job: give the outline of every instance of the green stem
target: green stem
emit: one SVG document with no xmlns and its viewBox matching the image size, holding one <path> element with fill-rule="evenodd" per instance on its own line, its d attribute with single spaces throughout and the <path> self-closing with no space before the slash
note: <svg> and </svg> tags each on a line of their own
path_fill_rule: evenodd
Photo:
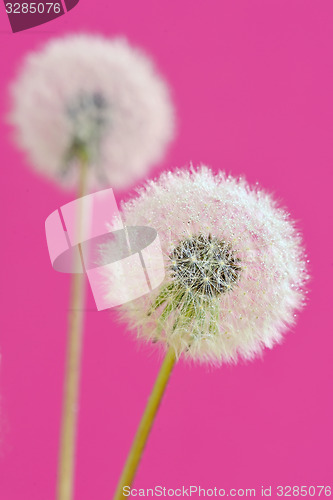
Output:
<svg viewBox="0 0 333 500">
<path fill-rule="evenodd" d="M 123 488 L 126 486 L 131 486 L 133 481 L 141 458 L 160 403 L 176 360 L 176 358 L 174 350 L 170 348 L 167 352 L 161 367 L 157 378 L 144 412 L 130 451 L 115 493 L 114 500 L 119 500 L 125 498 Z"/>
<path fill-rule="evenodd" d="M 74 468 L 75 456 L 75 448 L 77 421 L 77 413 L 79 394 L 80 366 L 82 346 L 84 306 L 85 294 L 85 275 L 81 273 L 73 273 L 72 276 L 68 332 L 66 365 L 65 372 L 63 408 L 61 427 L 60 446 L 58 470 L 57 500 L 72 500 L 73 496 Z M 87 163 L 84 157 L 80 157 L 80 173 L 78 189 L 78 195 L 81 199 L 86 193 Z M 76 230 L 80 240 L 80 235 L 82 231 L 82 206 L 79 202 L 76 217 Z M 79 253 L 76 254 L 75 269 L 81 261 Z"/>
</svg>

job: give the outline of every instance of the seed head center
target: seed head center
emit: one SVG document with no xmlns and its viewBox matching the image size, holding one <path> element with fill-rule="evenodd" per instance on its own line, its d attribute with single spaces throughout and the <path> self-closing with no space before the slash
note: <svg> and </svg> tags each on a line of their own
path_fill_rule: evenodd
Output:
<svg viewBox="0 0 333 500">
<path fill-rule="evenodd" d="M 236 256 L 230 244 L 211 235 L 207 236 L 199 234 L 187 238 L 181 241 L 173 250 L 170 255 L 170 269 L 172 278 L 186 291 L 189 290 L 194 294 L 206 297 L 215 297 L 232 289 L 237 282 L 241 271 L 240 260 Z"/>
</svg>

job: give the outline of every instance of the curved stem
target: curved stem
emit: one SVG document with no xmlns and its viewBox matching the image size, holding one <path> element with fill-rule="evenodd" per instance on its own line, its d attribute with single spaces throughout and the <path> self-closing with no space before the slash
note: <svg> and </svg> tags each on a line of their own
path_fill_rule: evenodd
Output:
<svg viewBox="0 0 333 500">
<path fill-rule="evenodd" d="M 75 450 L 79 389 L 83 326 L 84 307 L 85 295 L 85 273 L 73 273 L 72 276 L 69 315 L 68 336 L 64 388 L 63 410 L 62 417 L 58 471 L 57 500 L 71 500 L 73 496 Z M 80 163 L 80 173 L 78 193 L 79 198 L 83 197 L 86 191 L 87 163 L 82 156 Z M 76 229 L 79 236 L 82 230 L 82 208 L 80 202 L 76 218 Z M 81 263 L 80 253 L 78 252 L 75 258 L 74 265 L 76 270 Z"/>
<path fill-rule="evenodd" d="M 117 500 L 125 498 L 123 488 L 132 484 L 143 452 L 156 415 L 158 409 L 176 360 L 174 349 L 169 349 L 166 354 L 144 412 L 130 451 L 115 493 L 114 500 Z"/>
</svg>

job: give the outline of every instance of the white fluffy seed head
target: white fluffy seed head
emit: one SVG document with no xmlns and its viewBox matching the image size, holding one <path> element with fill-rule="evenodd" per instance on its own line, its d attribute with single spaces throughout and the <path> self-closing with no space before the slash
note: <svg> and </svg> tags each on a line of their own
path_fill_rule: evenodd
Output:
<svg viewBox="0 0 333 500">
<path fill-rule="evenodd" d="M 139 50 L 130 46 L 125 39 L 108 39 L 98 36 L 80 34 L 52 40 L 39 51 L 28 54 L 12 87 L 13 103 L 10 119 L 16 129 L 17 142 L 26 152 L 32 166 L 48 177 L 59 180 L 66 188 L 76 186 L 78 173 L 77 159 L 83 151 L 89 162 L 89 185 L 94 188 L 108 184 L 115 188 L 126 187 L 145 175 L 149 167 L 162 158 L 166 147 L 174 133 L 174 115 L 167 86 L 155 69 L 150 59 Z"/>
<path fill-rule="evenodd" d="M 261 354 L 265 347 L 271 348 L 282 339 L 283 333 L 295 322 L 295 314 L 304 304 L 304 286 L 308 278 L 301 237 L 288 213 L 279 207 L 270 195 L 258 188 L 251 188 L 244 179 L 236 179 L 221 173 L 214 175 L 206 166 L 198 169 L 179 170 L 174 173 L 163 173 L 157 181 L 150 181 L 140 190 L 137 198 L 123 204 L 122 211 L 125 224 L 129 226 L 146 225 L 154 227 L 158 232 L 164 255 L 166 277 L 163 283 L 149 294 L 120 307 L 121 316 L 125 319 L 141 338 L 174 348 L 178 356 L 183 353 L 185 357 L 203 362 L 236 362 L 239 358 L 251 359 Z"/>
</svg>

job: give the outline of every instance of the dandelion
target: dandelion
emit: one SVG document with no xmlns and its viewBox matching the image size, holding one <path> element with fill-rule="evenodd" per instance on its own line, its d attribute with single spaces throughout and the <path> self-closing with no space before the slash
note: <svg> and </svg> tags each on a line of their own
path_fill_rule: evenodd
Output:
<svg viewBox="0 0 333 500">
<path fill-rule="evenodd" d="M 39 51 L 28 54 L 16 80 L 12 85 L 13 104 L 10 119 L 15 128 L 17 142 L 26 153 L 33 168 L 67 188 L 77 188 L 80 200 L 89 190 L 110 184 L 113 188 L 123 188 L 135 182 L 156 162 L 161 159 L 165 149 L 173 134 L 173 112 L 167 86 L 158 74 L 149 58 L 139 50 L 131 47 L 125 39 L 109 40 L 103 37 L 80 34 L 52 40 Z M 71 300 L 69 311 L 69 327 L 58 478 L 58 500 L 68 500 L 72 499 L 74 467 L 75 441 L 82 341 L 85 279 L 83 274 L 73 274 Z M 76 217 L 77 234 L 81 234 L 83 223 L 80 207 Z"/>
<path fill-rule="evenodd" d="M 288 213 L 278 205 L 270 195 L 258 187 L 250 187 L 244 179 L 236 179 L 223 173 L 215 175 L 207 167 L 163 173 L 158 181 L 151 181 L 139 190 L 139 196 L 122 205 L 123 220 L 127 226 L 149 225 L 157 230 L 163 251 L 166 274 L 164 282 L 150 294 L 121 306 L 121 315 L 142 339 L 162 345 L 168 351 L 149 401 L 116 494 L 116 498 L 122 498 L 122 487 L 131 483 L 160 400 L 175 361 L 180 356 L 197 362 L 219 364 L 236 362 L 241 359 L 250 360 L 262 354 L 263 350 L 281 342 L 287 329 L 294 324 L 296 313 L 303 307 L 305 299 L 304 288 L 308 277 L 301 237 Z"/>
<path fill-rule="evenodd" d="M 158 181 L 150 181 L 139 192 L 139 197 L 124 204 L 122 208 L 123 219 L 127 226 L 150 225 L 158 231 L 164 256 L 166 277 L 162 285 L 151 293 L 121 307 L 121 313 L 141 338 L 161 343 L 174 349 L 178 357 L 182 352 L 185 357 L 201 362 L 235 362 L 238 358 L 251 359 L 261 354 L 265 347 L 270 348 L 282 340 L 283 334 L 294 322 L 296 313 L 304 303 L 304 285 L 307 279 L 305 257 L 300 235 L 288 213 L 279 207 L 269 194 L 258 188 L 251 188 L 244 179 L 236 179 L 221 173 L 214 175 L 206 166 L 196 170 L 180 170 L 174 173 L 163 173 Z"/>
<path fill-rule="evenodd" d="M 28 54 L 16 80 L 12 85 L 13 107 L 10 118 L 15 128 L 18 143 L 27 154 L 31 165 L 47 177 L 60 181 L 64 187 L 74 188 L 78 182 L 80 166 L 78 162 L 84 158 L 88 164 L 87 183 L 92 189 L 108 184 L 115 188 L 123 188 L 141 178 L 153 164 L 161 159 L 166 147 L 173 135 L 173 111 L 167 86 L 148 57 L 138 49 L 131 47 L 124 38 L 109 39 L 98 36 L 79 34 L 51 40 L 41 50 Z"/>
</svg>

